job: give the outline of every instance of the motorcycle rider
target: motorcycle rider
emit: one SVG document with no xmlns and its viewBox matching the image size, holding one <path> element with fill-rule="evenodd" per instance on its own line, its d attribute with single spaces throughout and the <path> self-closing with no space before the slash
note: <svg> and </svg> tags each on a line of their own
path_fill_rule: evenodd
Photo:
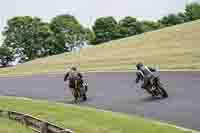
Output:
<svg viewBox="0 0 200 133">
<path fill-rule="evenodd" d="M 136 64 L 136 67 L 138 71 L 136 73 L 136 83 L 137 83 L 141 80 L 143 81 L 143 85 L 142 83 L 141 88 L 145 89 L 146 90 L 150 93 L 151 93 L 151 91 L 149 85 L 152 85 L 153 83 L 153 79 L 156 78 L 154 74 L 156 71 L 156 69 L 149 67 L 146 66 L 142 63 L 140 62 Z"/>
<path fill-rule="evenodd" d="M 65 74 L 64 78 L 64 82 L 67 82 L 65 81 L 69 80 L 69 88 L 75 91 L 76 97 L 78 97 L 82 94 L 80 94 L 80 89 L 83 85 L 83 75 L 78 71 L 76 67 L 71 67 L 71 69 Z M 78 86 L 75 85 L 77 84 Z M 76 98 L 75 100 L 77 100 Z"/>
</svg>

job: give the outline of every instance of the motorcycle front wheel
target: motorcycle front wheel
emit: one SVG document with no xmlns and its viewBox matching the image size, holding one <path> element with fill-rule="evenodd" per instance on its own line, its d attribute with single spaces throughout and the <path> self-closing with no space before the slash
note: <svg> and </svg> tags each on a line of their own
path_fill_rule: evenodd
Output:
<svg viewBox="0 0 200 133">
<path fill-rule="evenodd" d="M 158 86 L 162 97 L 165 98 L 169 97 L 168 96 L 168 94 L 164 88 L 160 85 Z"/>
</svg>

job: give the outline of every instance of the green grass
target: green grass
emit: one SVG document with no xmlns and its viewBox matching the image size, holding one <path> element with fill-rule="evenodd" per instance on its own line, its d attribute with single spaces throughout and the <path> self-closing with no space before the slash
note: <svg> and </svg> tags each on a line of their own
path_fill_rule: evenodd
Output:
<svg viewBox="0 0 200 133">
<path fill-rule="evenodd" d="M 17 123 L 14 121 L 9 120 L 5 118 L 0 118 L 0 133 L 32 133 L 34 132 L 30 129 L 18 123 Z"/>
<path fill-rule="evenodd" d="M 82 49 L 80 53 L 66 53 L 59 55 L 43 58 L 37 59 L 18 66 L 17 67 L 2 69 L 0 71 L 0 75 L 17 74 L 31 74 L 42 73 L 57 72 L 61 72 L 65 71 L 67 67 L 71 66 L 72 64 L 77 66 L 83 71 L 104 71 L 125 70 L 129 70 L 134 68 L 134 64 L 139 61 L 142 61 L 146 64 L 153 66 L 157 66 L 161 69 L 171 69 L 169 70 L 177 69 L 181 70 L 185 69 L 198 70 L 200 69 L 200 30 L 200 21 L 195 21 L 193 22 L 187 23 L 180 25 L 174 26 L 151 32 L 149 32 L 139 35 L 119 40 L 113 41 L 91 48 L 86 49 Z"/>
<path fill-rule="evenodd" d="M 12 110 L 20 112 L 27 113 L 39 118 L 56 124 L 63 127 L 68 128 L 78 133 L 187 133 L 175 128 L 170 126 L 166 126 L 160 125 L 155 122 L 151 120 L 147 120 L 138 117 L 125 115 L 126 114 L 108 112 L 98 111 L 94 109 L 84 107 L 80 107 L 71 105 L 67 105 L 55 103 L 49 103 L 45 101 L 34 101 L 27 99 L 20 99 L 8 97 L 0 97 L 0 108 L 7 110 Z M 189 133 L 191 132 L 186 132 Z"/>
</svg>

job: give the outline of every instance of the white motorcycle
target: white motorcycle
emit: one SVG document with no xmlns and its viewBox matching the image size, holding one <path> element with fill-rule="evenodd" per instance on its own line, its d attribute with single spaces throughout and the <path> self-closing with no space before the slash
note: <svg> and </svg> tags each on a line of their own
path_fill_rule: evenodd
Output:
<svg viewBox="0 0 200 133">
<path fill-rule="evenodd" d="M 83 84 L 83 85 L 80 89 L 80 96 L 85 102 L 87 99 L 87 94 L 88 88 L 88 84 L 85 80 Z"/>
</svg>

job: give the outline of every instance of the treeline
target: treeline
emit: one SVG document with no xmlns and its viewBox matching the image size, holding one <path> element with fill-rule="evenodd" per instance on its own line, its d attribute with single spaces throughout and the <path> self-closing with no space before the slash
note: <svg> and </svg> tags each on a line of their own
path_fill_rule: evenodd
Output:
<svg viewBox="0 0 200 133">
<path fill-rule="evenodd" d="M 3 34 L 5 38 L 2 46 L 0 49 L 0 53 L 1 65 L 5 66 L 12 60 L 15 58 L 20 58 L 20 61 L 23 62 L 31 60 L 38 58 L 72 51 L 75 47 L 80 47 L 87 44 L 91 44 L 91 41 L 94 40 L 95 36 L 91 30 L 81 25 L 74 16 L 68 15 L 60 15 L 53 18 L 50 23 L 43 22 L 40 18 L 36 17 L 25 16 L 15 17 L 8 20 L 7 25 L 4 29 Z"/>
<path fill-rule="evenodd" d="M 160 29 L 165 27 L 179 24 L 195 20 L 200 19 L 200 4 L 198 3 L 193 3 L 186 5 L 185 10 L 184 12 L 180 12 L 176 14 L 170 14 L 166 16 L 163 17 L 157 21 L 140 21 L 133 17 L 129 16 L 126 17 L 122 19 L 118 22 L 112 17 L 106 17 L 98 18 L 95 22 L 93 28 L 93 33 L 94 31 L 96 37 L 93 43 L 93 44 L 97 44 L 117 39 L 131 36 L 135 35 L 154 30 Z"/>
<path fill-rule="evenodd" d="M 43 22 L 40 18 L 36 17 L 25 16 L 17 17 L 12 18 L 7 21 L 7 25 L 4 29 L 3 34 L 5 38 L 3 44 L 0 48 L 0 61 L 1 65 L 6 66 L 13 58 L 20 57 L 21 62 L 28 61 L 33 59 L 72 51 L 74 48 L 81 47 L 85 45 L 95 45 L 106 42 L 135 35 L 154 30 L 160 29 L 164 27 L 170 26 L 187 22 L 195 20 L 200 19 L 200 4 L 196 3 L 193 3 L 186 5 L 185 11 L 175 14 L 170 14 L 161 18 L 157 21 L 140 21 L 134 17 L 128 16 L 124 18 L 117 22 L 114 17 L 103 17 L 96 19 L 91 29 L 83 26 L 78 21 L 74 16 L 68 15 L 60 15 L 53 18 L 49 23 Z"/>
</svg>

